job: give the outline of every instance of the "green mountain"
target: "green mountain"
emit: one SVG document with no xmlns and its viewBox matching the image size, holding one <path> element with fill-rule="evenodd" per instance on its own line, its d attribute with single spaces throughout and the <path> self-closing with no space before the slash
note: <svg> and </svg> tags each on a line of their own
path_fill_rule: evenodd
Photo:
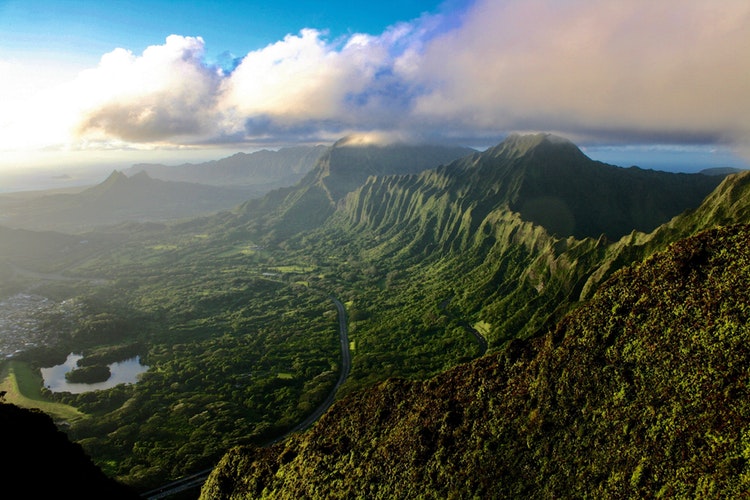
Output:
<svg viewBox="0 0 750 500">
<path fill-rule="evenodd" d="M 528 135 L 512 135 L 499 145 L 422 175 L 418 178 L 398 179 L 379 177 L 373 179 L 349 201 L 349 217 L 352 222 L 391 228 L 403 228 L 407 220 L 421 210 L 419 225 L 434 225 L 435 244 L 452 243 L 449 239 L 466 238 L 491 212 L 503 209 L 519 213 L 522 219 L 543 227 L 551 234 L 559 237 L 598 238 L 603 234 L 610 240 L 618 239 L 634 230 L 648 232 L 688 208 L 696 207 L 721 181 L 722 177 L 693 174 L 677 174 L 636 168 L 621 168 L 590 160 L 572 142 L 547 134 Z M 467 226 L 465 217 L 471 217 Z"/>
<path fill-rule="evenodd" d="M 129 221 L 162 221 L 188 218 L 229 209 L 246 200 L 252 194 L 244 189 L 212 186 L 183 182 L 164 181 L 152 178 L 143 171 L 129 177 L 119 171 L 114 171 L 102 183 L 73 194 L 40 195 L 32 198 L 9 199 L 4 202 L 3 224 L 12 227 L 36 230 L 51 230 L 67 232 L 83 232 L 99 226 L 111 225 Z"/>
<path fill-rule="evenodd" d="M 732 226 L 705 232 L 678 242 L 643 263 L 619 271 L 598 290 L 591 301 L 566 316 L 549 334 L 531 341 L 513 341 L 501 352 L 461 366 L 423 382 L 394 379 L 340 400 L 311 431 L 268 448 L 239 447 L 227 454 L 204 486 L 201 498 L 341 498 L 365 496 L 375 498 L 567 498 L 590 497 L 642 498 L 651 496 L 737 498 L 750 489 L 748 446 L 750 435 L 750 410 L 746 368 L 750 362 L 750 263 L 750 226 Z"/>
<path fill-rule="evenodd" d="M 271 442 L 299 423 L 330 393 L 340 371 L 339 331 L 331 294 L 347 306 L 352 369 L 337 395 L 364 398 L 359 391 L 391 378 L 427 380 L 449 370 L 470 370 L 509 348 L 518 361 L 531 359 L 525 352 L 620 269 L 665 249 L 669 244 L 719 224 L 747 222 L 746 174 L 723 178 L 714 176 L 665 174 L 637 169 L 622 169 L 591 161 L 568 141 L 545 135 L 513 136 L 486 152 L 412 145 L 361 145 L 349 140 L 336 143 L 298 185 L 281 189 L 222 213 L 175 224 L 130 224 L 100 229 L 72 241 L 71 252 L 34 249 L 25 253 L 15 246 L 0 274 L 61 300 L 75 298 L 76 311 L 49 318 L 60 339 L 57 356 L 82 348 L 91 352 L 137 345 L 142 360 L 152 367 L 135 386 L 93 395 L 46 394 L 93 416 L 71 425 L 70 434 L 114 477 L 145 490 L 210 466 L 232 445 Z M 86 194 L 94 203 L 112 201 L 124 178 L 116 175 L 105 185 Z M 34 282 L 37 261 L 52 275 Z M 392 412 L 409 400 L 394 396 Z M 427 392 L 428 386 L 389 382 Z M 375 403 L 351 411 L 377 411 Z M 33 234 L 19 233 L 31 243 Z M 43 241 L 56 242 L 50 233 Z"/>
<path fill-rule="evenodd" d="M 370 177 L 362 187 L 348 194 L 324 226 L 323 234 L 305 239 L 304 246 L 317 239 L 321 241 L 356 242 L 346 253 L 359 256 L 363 266 L 376 266 L 380 275 L 403 275 L 409 299 L 399 293 L 399 301 L 391 301 L 395 290 L 384 290 L 378 297 L 370 326 L 375 332 L 379 324 L 412 325 L 417 318 L 433 312 L 444 319 L 460 317 L 471 324 L 484 323 L 486 336 L 491 345 L 499 345 L 512 338 L 531 336 L 558 317 L 616 268 L 648 255 L 631 249 L 628 242 L 613 246 L 610 241 L 636 231 L 649 231 L 685 210 L 695 208 L 723 179 L 719 177 L 647 171 L 636 168 L 624 169 L 592 161 L 569 141 L 545 134 L 529 136 L 512 136 L 494 148 L 468 156 L 442 167 L 412 175 Z M 395 346 L 384 343 L 382 355 Z M 426 327 L 416 338 L 428 338 Z M 435 311 L 437 304 L 446 304 L 446 309 Z"/>
<path fill-rule="evenodd" d="M 337 202 L 348 193 L 358 188 L 370 177 L 414 174 L 437 167 L 474 152 L 471 148 L 442 146 L 423 144 L 411 144 L 359 145 L 346 138 L 339 141 L 322 156 L 316 168 L 309 176 L 309 180 L 323 188 L 332 202 Z"/>
<path fill-rule="evenodd" d="M 748 219 L 747 174 L 712 179 L 702 175 L 688 176 L 611 167 L 590 161 L 571 143 L 545 136 L 512 137 L 499 146 L 422 174 L 368 178 L 364 186 L 348 194 L 314 237 L 306 236 L 299 241 L 306 246 L 317 238 L 338 242 L 361 269 L 378 267 L 355 286 L 367 288 L 367 281 L 388 274 L 385 286 L 366 295 L 374 307 L 355 302 L 352 308 L 358 346 L 351 376 L 361 388 L 390 374 L 423 375 L 421 360 L 402 352 L 434 356 L 453 350 L 460 325 L 479 324 L 496 353 L 421 382 L 394 379 L 346 397 L 309 433 L 268 449 L 242 448 L 227 454 L 203 490 L 205 498 L 246 497 L 407 497 L 624 496 L 639 497 L 656 491 L 699 494 L 717 488 L 728 493 L 742 488 L 734 477 L 742 450 L 717 447 L 706 437 L 723 429 L 719 422 L 704 435 L 687 435 L 689 444 L 667 454 L 655 451 L 677 426 L 688 431 L 697 426 L 689 410 L 708 400 L 706 392 L 693 391 L 678 403 L 659 404 L 689 380 L 705 385 L 714 376 L 731 385 L 734 375 L 717 369 L 708 374 L 700 364 L 651 366 L 647 353 L 712 350 L 712 318 L 685 331 L 693 322 L 693 310 L 673 309 L 678 304 L 699 304 L 722 279 L 744 288 L 748 278 L 747 255 L 737 253 L 737 267 L 726 262 L 747 239 L 748 228 L 715 231 L 682 242 L 652 262 L 647 281 L 629 281 L 634 269 L 615 275 L 592 302 L 564 315 L 614 273 L 700 230 Z M 734 396 L 727 396 L 717 408 L 705 403 L 699 410 L 699 422 L 718 422 Z M 725 472 L 686 475 L 678 460 L 686 457 Z M 701 269 L 691 256 L 694 247 L 713 246 L 714 267 Z M 744 315 L 729 328 L 740 328 L 732 345 L 741 345 L 749 298 L 738 291 L 736 301 Z M 552 200 L 540 214 L 527 208 L 529 198 Z M 735 300 L 727 294 L 706 307 L 720 310 Z M 609 412 L 626 404 L 622 420 L 609 421 Z M 653 338 L 654 330 L 688 335 Z M 718 282 L 700 283 L 696 276 L 715 275 Z M 564 226 L 548 212 L 565 213 Z M 676 276 L 666 272 L 686 259 Z M 630 310 L 641 300 L 655 306 Z M 626 358 L 624 368 L 605 361 Z M 613 432 L 615 445 L 602 446 Z M 628 344 L 630 332 L 642 339 Z M 599 338 L 604 327 L 615 332 Z M 732 366 L 742 366 L 746 360 L 732 360 Z M 720 443 L 733 439 L 717 433 Z M 637 368 L 626 364 L 645 359 Z M 637 423 L 649 411 L 646 424 Z M 620 341 L 622 352 L 612 350 Z"/>
<path fill-rule="evenodd" d="M 239 210 L 242 218 L 254 233 L 267 233 L 266 238 L 279 240 L 304 231 L 314 229 L 324 223 L 336 210 L 337 205 L 346 194 L 360 187 L 370 177 L 413 174 L 451 162 L 474 151 L 468 148 L 431 145 L 397 144 L 360 144 L 346 138 L 338 141 L 321 155 L 315 166 L 297 185 L 272 192 L 261 199 L 247 201 Z"/>
<path fill-rule="evenodd" d="M 318 158 L 326 151 L 327 147 L 320 145 L 283 148 L 276 150 L 262 150 L 250 153 L 237 153 L 229 157 L 207 162 L 195 164 L 188 163 L 175 166 L 170 166 L 159 164 L 136 164 L 125 172 L 130 176 L 142 171 L 148 173 L 152 178 L 168 181 L 196 183 L 217 186 L 256 186 L 267 191 L 274 188 L 294 184 L 313 168 Z"/>
</svg>

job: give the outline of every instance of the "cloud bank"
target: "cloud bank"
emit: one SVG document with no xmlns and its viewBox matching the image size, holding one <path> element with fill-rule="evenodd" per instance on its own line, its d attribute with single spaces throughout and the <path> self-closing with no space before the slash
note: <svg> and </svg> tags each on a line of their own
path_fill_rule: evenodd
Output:
<svg viewBox="0 0 750 500">
<path fill-rule="evenodd" d="M 426 84 L 431 81 L 431 91 L 416 100 L 412 114 L 439 122 L 443 120 L 479 128 L 553 128 L 573 133 L 676 140 L 734 140 L 748 138 L 750 101 L 744 97 L 750 89 L 750 59 L 743 56 L 750 47 L 750 3 L 737 0 L 717 2 L 676 0 L 611 2 L 526 0 L 477 3 L 461 28 L 434 41 L 419 60 L 418 80 Z"/>
<path fill-rule="evenodd" d="M 619 141 L 750 144 L 750 4 L 745 0 L 636 0 L 605 2 L 586 0 L 477 0 L 460 11 L 431 15 L 397 25 L 378 35 L 356 34 L 331 41 L 324 32 L 306 29 L 244 56 L 236 67 L 226 69 L 206 61 L 203 39 L 174 35 L 138 55 L 121 48 L 104 55 L 98 66 L 82 73 L 56 96 L 69 119 L 73 143 L 83 147 L 103 147 L 114 144 L 169 145 L 282 143 L 333 140 L 350 133 L 376 131 L 448 138 L 496 138 L 512 130 L 550 130 L 578 140 L 608 142 Z"/>
</svg>

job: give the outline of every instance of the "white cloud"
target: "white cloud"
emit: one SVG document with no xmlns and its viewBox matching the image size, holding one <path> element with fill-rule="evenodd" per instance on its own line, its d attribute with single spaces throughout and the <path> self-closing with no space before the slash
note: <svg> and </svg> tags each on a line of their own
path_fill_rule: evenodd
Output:
<svg viewBox="0 0 750 500">
<path fill-rule="evenodd" d="M 498 1 L 488 0 L 477 3 L 460 28 L 432 42 L 423 56 L 411 63 L 419 68 L 414 77 L 430 91 L 416 101 L 413 115 L 437 124 L 451 122 L 473 129 L 554 128 L 570 131 L 699 135 L 732 138 L 750 131 L 750 57 L 750 4 L 744 0 L 710 1 L 659 0 L 632 0 L 616 2 L 516 0 Z"/>
<path fill-rule="evenodd" d="M 0 80 L 0 92 L 19 96 L 18 104 L 0 104 L 0 111 L 18 117 L 6 120 L 2 137 L 30 143 L 63 144 L 76 148 L 121 145 L 171 145 L 332 137 L 367 131 L 419 131 L 420 135 L 498 136 L 512 130 L 547 130 L 578 138 L 638 137 L 640 141 L 734 140 L 738 144 L 750 144 L 750 4 L 745 0 L 629 0 L 605 2 L 586 0 L 477 0 L 464 12 L 429 16 L 396 25 L 378 36 L 358 34 L 330 41 L 324 33 L 309 28 L 246 55 L 230 74 L 205 62 L 203 39 L 173 35 L 139 55 L 121 48 L 104 55 L 97 67 L 84 71 L 66 85 L 31 96 Z"/>
<path fill-rule="evenodd" d="M 317 122 L 322 126 L 362 128 L 363 122 L 376 119 L 384 103 L 373 92 L 382 84 L 383 72 L 388 73 L 392 65 L 391 42 L 399 37 L 398 33 L 388 32 L 382 38 L 357 33 L 345 40 L 328 42 L 321 32 L 305 29 L 298 35 L 289 35 L 283 40 L 258 51 L 249 53 L 223 83 L 220 100 L 228 133 L 243 131 L 247 121 L 261 116 L 274 128 L 292 127 Z"/>
<path fill-rule="evenodd" d="M 260 50 L 248 54 L 224 83 L 222 105 L 241 121 L 247 116 L 266 115 L 282 120 L 324 120 L 338 117 L 342 110 L 342 95 L 350 88 L 360 88 L 367 83 L 368 71 L 366 61 L 361 73 L 355 72 L 356 62 L 345 59 L 345 51 L 356 52 L 347 47 L 340 51 L 327 45 L 321 38 L 321 34 L 313 30 L 303 30 L 299 36 L 289 35 L 284 40 Z M 366 46 L 367 40 L 363 39 L 361 45 Z"/>
<path fill-rule="evenodd" d="M 79 117 L 74 129 L 77 143 L 91 146 L 120 141 L 137 143 L 202 142 L 220 141 L 230 137 L 237 141 L 254 140 L 268 134 L 326 134 L 326 129 L 337 138 L 342 131 L 372 127 L 388 97 L 374 91 L 387 79 L 379 73 L 389 73 L 393 61 L 389 52 L 406 31 L 403 26 L 378 37 L 357 33 L 343 40 L 327 41 L 321 32 L 306 29 L 283 40 L 246 55 L 231 73 L 225 74 L 221 69 L 205 64 L 203 39 L 172 35 L 161 45 L 148 47 L 140 56 L 121 48 L 105 54 L 97 67 L 83 72 L 65 90 L 67 101 L 76 103 L 78 110 L 71 114 Z"/>
<path fill-rule="evenodd" d="M 77 126 L 79 135 L 84 139 L 105 140 L 110 137 L 135 142 L 152 142 L 199 137 L 212 132 L 217 118 L 215 107 L 216 93 L 222 77 L 220 70 L 206 65 L 204 61 L 204 41 L 200 38 L 173 35 L 168 37 L 164 45 L 148 47 L 140 57 L 124 49 L 117 49 L 103 56 L 97 68 L 83 72 L 71 87 L 75 100 L 81 102 L 81 119 Z"/>
<path fill-rule="evenodd" d="M 66 132 L 66 127 L 70 122 L 70 113 L 67 109 L 70 101 L 61 100 L 58 95 L 61 81 L 69 80 L 75 76 L 76 70 L 63 65 L 49 63 L 39 64 L 15 60 L 0 61 L 0 151 L 10 151 L 44 147 L 54 143 L 66 142 L 70 136 Z"/>
</svg>

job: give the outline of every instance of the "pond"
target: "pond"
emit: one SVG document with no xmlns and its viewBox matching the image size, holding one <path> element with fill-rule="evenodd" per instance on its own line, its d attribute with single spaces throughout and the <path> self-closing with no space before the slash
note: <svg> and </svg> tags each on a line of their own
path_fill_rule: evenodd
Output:
<svg viewBox="0 0 750 500">
<path fill-rule="evenodd" d="M 69 392 L 73 394 L 78 394 L 97 390 L 108 389 L 120 384 L 131 384 L 137 382 L 139 375 L 147 371 L 149 367 L 141 364 L 139 356 L 108 365 L 112 376 L 106 381 L 92 384 L 80 383 L 69 383 L 65 377 L 66 373 L 76 368 L 78 360 L 82 359 L 83 355 L 71 353 L 63 364 L 41 369 L 44 387 L 53 392 Z"/>
</svg>

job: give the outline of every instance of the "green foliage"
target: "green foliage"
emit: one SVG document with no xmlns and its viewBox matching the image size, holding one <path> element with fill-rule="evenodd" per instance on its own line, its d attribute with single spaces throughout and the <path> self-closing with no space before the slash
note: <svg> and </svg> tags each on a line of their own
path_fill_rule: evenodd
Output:
<svg viewBox="0 0 750 500">
<path fill-rule="evenodd" d="M 66 380 L 71 383 L 84 383 L 89 384 L 103 382 L 109 379 L 111 375 L 109 367 L 105 365 L 93 365 L 74 369 L 66 373 L 65 376 Z"/>
<path fill-rule="evenodd" d="M 202 498 L 342 498 L 365 495 L 377 498 L 547 498 L 742 497 L 750 490 L 748 454 L 750 419 L 747 367 L 750 362 L 750 226 L 735 226 L 702 233 L 677 243 L 643 263 L 616 273 L 589 302 L 566 316 L 549 334 L 532 341 L 513 340 L 505 349 L 422 382 L 391 380 L 344 398 L 310 431 L 267 449 L 239 447 L 226 454 L 203 488 Z"/>
<path fill-rule="evenodd" d="M 75 297 L 73 313 L 48 318 L 47 327 L 59 334 L 52 352 L 28 352 L 27 358 L 63 356 L 74 349 L 85 353 L 84 363 L 101 364 L 136 353 L 150 368 L 138 384 L 85 394 L 47 394 L 96 416 L 73 425 L 69 432 L 109 474 L 144 489 L 212 465 L 233 445 L 267 443 L 295 425 L 325 398 L 337 380 L 340 363 L 336 314 L 329 293 L 347 303 L 354 366 L 342 393 L 350 393 L 393 377 L 424 380 L 484 354 L 486 346 L 468 325 L 481 323 L 491 353 L 511 346 L 507 360 L 523 359 L 526 348 L 515 339 L 536 337 L 549 329 L 583 297 L 587 297 L 612 273 L 713 222 L 711 208 L 699 209 L 700 219 L 677 219 L 649 235 L 634 233 L 613 244 L 599 234 L 609 215 L 584 230 L 595 238 L 576 239 L 559 226 L 569 219 L 542 221 L 536 208 L 523 205 L 523 198 L 551 196 L 566 200 L 578 232 L 581 214 L 613 214 L 592 194 L 577 202 L 574 187 L 547 192 L 571 171 L 583 182 L 621 182 L 619 170 L 596 175 L 598 166 L 568 144 L 554 145 L 539 137 L 506 144 L 418 175 L 414 155 L 399 149 L 337 147 L 297 187 L 278 190 L 229 212 L 172 225 L 126 224 L 93 232 L 82 238 L 23 232 L 0 233 L 0 255 L 20 287 L 32 283 L 57 301 Z M 398 432 L 384 454 L 411 457 L 414 481 L 442 474 L 438 461 L 424 469 L 433 453 L 439 462 L 442 452 L 431 444 L 436 429 L 466 426 L 500 409 L 483 397 L 460 417 L 457 409 L 437 402 L 407 424 L 429 421 L 435 425 L 416 448 Z M 493 453 L 513 436 L 505 435 L 485 446 L 485 437 L 506 431 L 485 429 L 475 436 L 467 431 L 459 437 L 480 450 L 460 468 L 528 474 L 516 458 L 495 459 Z M 666 210 L 697 203 L 698 182 L 692 185 L 688 198 L 649 197 L 649 216 L 668 217 Z M 527 429 L 545 429 L 549 422 L 542 407 L 516 410 Z M 722 219 L 731 221 L 731 209 L 742 215 L 741 203 L 726 185 L 719 204 L 733 199 Z M 626 223 L 647 229 L 657 220 L 629 211 Z M 494 382 L 482 387 L 467 386 L 466 398 L 500 389 Z M 641 485 L 651 466 L 645 462 L 627 480 Z M 626 174 L 629 185 L 652 178 L 634 169 Z M 344 437 L 324 446 L 350 456 Z M 365 401 L 378 419 L 389 420 L 388 411 Z M 472 478 L 478 496 L 489 489 L 486 479 Z M 407 412 L 403 393 L 388 401 Z M 370 477 L 374 484 L 391 473 L 384 468 Z M 639 205 L 619 192 L 611 195 L 625 204 Z M 494 376 L 511 377 L 504 367 L 491 369 Z M 626 400 L 629 393 L 617 387 L 618 401 Z M 445 437 L 446 451 L 460 438 Z M 340 485 L 342 478 L 332 476 L 325 479 Z M 441 491 L 450 497 L 451 487 L 444 484 Z M 383 165 L 401 155 L 398 165 Z M 416 147 L 417 156 L 433 158 Z M 450 389 L 455 379 L 441 379 Z"/>
<path fill-rule="evenodd" d="M 185 310 L 175 307 L 163 323 L 157 321 L 154 326 L 170 324 L 167 330 L 148 332 L 147 352 L 142 357 L 152 368 L 128 393 L 111 401 L 110 391 L 62 397 L 62 401 L 99 413 L 98 418 L 74 425 L 70 432 L 112 474 L 137 485 L 154 486 L 165 480 L 164 469 L 174 478 L 211 465 L 233 444 L 265 441 L 280 434 L 300 421 L 327 396 L 336 379 L 332 372 L 337 366 L 337 320 L 329 300 L 304 288 L 281 287 L 259 280 L 247 282 L 244 289 L 216 297 L 209 295 Z M 166 289 L 161 288 L 158 296 L 165 298 Z M 104 360 L 106 350 L 97 357 Z M 179 294 L 183 287 L 171 290 Z"/>
</svg>

